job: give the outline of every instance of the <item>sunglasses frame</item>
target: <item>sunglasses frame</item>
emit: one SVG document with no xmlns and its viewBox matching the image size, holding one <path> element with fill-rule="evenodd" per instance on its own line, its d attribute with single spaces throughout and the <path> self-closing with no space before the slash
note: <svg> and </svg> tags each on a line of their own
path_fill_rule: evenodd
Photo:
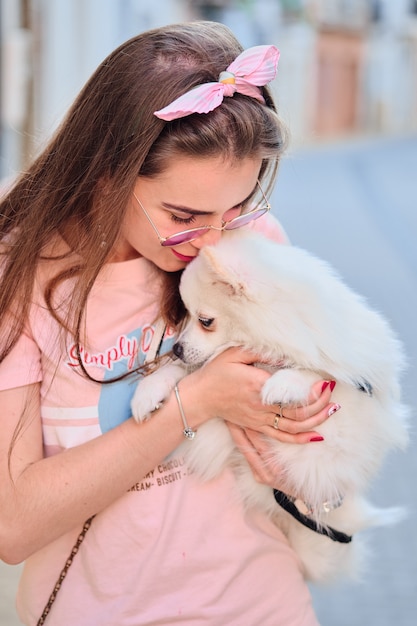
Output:
<svg viewBox="0 0 417 626">
<path fill-rule="evenodd" d="M 247 213 L 242 214 L 228 221 L 222 221 L 222 226 L 218 227 L 210 225 L 186 229 L 165 237 L 161 235 L 146 209 L 133 191 L 134 196 L 156 234 L 162 247 L 173 247 L 192 242 L 210 230 L 224 231 L 225 230 L 234 230 L 240 228 L 264 215 L 271 210 L 271 206 L 258 180 L 256 181 L 265 202 L 265 205 L 253 209 Z M 172 242 L 172 240 L 183 235 L 191 234 L 194 233 L 199 233 L 181 242 Z M 229 226 L 237 223 L 247 217 L 252 216 L 251 218 L 240 225 L 236 225 L 234 229 Z"/>
</svg>

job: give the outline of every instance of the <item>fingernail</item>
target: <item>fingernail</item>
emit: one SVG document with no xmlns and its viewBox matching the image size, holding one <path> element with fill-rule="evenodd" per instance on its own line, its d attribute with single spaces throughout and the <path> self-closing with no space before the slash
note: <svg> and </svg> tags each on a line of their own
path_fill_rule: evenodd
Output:
<svg viewBox="0 0 417 626">
<path fill-rule="evenodd" d="M 327 387 L 329 386 L 330 382 L 331 381 L 325 381 L 322 386 L 321 391 L 322 392 L 324 392 Z"/>
<path fill-rule="evenodd" d="M 330 383 L 330 390 L 333 391 L 336 385 L 336 381 L 332 380 Z"/>
<path fill-rule="evenodd" d="M 336 403 L 329 409 L 328 414 L 329 417 L 339 410 L 340 408 L 341 410 L 341 405 L 337 403 Z"/>
<path fill-rule="evenodd" d="M 310 439 L 310 442 L 317 442 L 324 441 L 324 438 L 321 436 L 315 436 Z"/>
</svg>

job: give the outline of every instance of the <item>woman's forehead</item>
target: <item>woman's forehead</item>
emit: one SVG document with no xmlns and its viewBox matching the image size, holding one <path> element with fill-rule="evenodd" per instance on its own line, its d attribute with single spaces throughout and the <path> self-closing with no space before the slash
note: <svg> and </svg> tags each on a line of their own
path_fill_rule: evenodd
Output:
<svg viewBox="0 0 417 626">
<path fill-rule="evenodd" d="M 158 196 L 161 202 L 172 207 L 180 207 L 197 211 L 213 211 L 217 205 L 221 210 L 231 208 L 247 199 L 255 190 L 261 164 L 261 160 L 245 159 L 237 163 L 218 159 L 192 159 L 188 158 L 175 161 L 163 172 L 151 178 L 139 178 L 138 182 L 142 195 Z"/>
</svg>

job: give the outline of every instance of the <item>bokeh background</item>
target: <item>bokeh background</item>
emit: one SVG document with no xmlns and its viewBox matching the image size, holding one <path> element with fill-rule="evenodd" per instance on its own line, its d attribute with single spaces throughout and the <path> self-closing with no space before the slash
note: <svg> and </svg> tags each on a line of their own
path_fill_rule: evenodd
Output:
<svg viewBox="0 0 417 626">
<path fill-rule="evenodd" d="M 347 282 L 390 319 L 404 343 L 409 366 L 404 375 L 404 398 L 411 408 L 411 443 L 408 449 L 391 454 L 371 492 L 375 504 L 406 506 L 408 516 L 398 526 L 366 532 L 371 554 L 368 567 L 361 580 L 322 588 L 311 587 L 321 626 L 415 626 L 417 611 L 417 504 L 415 438 L 417 363 L 417 24 L 417 0 L 141 0 L 0 0 L 0 185 L 5 184 L 34 157 L 60 121 L 80 88 L 104 57 L 121 42 L 143 30 L 169 23 L 203 18 L 228 24 L 245 47 L 271 42 L 282 50 L 278 76 L 272 85 L 282 117 L 289 127 L 291 142 L 271 198 L 275 215 L 281 220 L 293 243 L 305 247 L 333 264 Z M 0 562 L 0 626 L 19 625 L 14 609 L 14 596 L 21 566 L 10 567 Z M 264 626 L 247 624 L 242 614 L 242 626 Z"/>
</svg>

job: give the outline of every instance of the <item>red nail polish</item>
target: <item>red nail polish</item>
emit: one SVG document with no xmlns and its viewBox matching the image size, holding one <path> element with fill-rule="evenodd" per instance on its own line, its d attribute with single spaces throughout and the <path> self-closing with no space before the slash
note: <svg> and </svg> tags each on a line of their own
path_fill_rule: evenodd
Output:
<svg viewBox="0 0 417 626">
<path fill-rule="evenodd" d="M 310 439 L 310 442 L 317 442 L 324 441 L 324 438 L 321 436 L 315 436 Z"/>
<path fill-rule="evenodd" d="M 327 387 L 328 387 L 330 383 L 329 381 L 325 381 L 322 386 L 321 391 L 323 393 Z"/>
<path fill-rule="evenodd" d="M 333 391 L 336 385 L 336 381 L 332 380 L 330 383 L 330 388 L 331 392 Z"/>
</svg>

